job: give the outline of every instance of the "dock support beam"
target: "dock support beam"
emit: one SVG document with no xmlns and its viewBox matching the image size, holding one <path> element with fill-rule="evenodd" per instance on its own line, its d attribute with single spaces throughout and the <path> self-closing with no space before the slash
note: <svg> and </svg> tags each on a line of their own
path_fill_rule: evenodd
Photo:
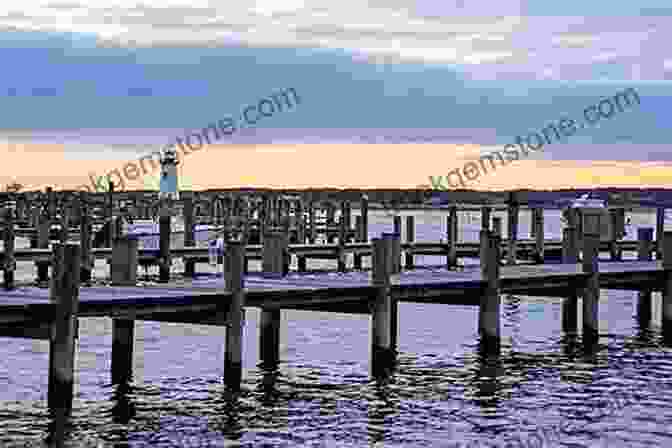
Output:
<svg viewBox="0 0 672 448">
<path fill-rule="evenodd" d="M 592 345 L 599 340 L 599 327 L 598 323 L 599 301 L 600 288 L 599 287 L 599 272 L 598 259 L 600 239 L 600 227 L 601 209 L 597 209 L 583 208 L 582 213 L 583 221 L 582 225 L 583 233 L 583 248 L 584 246 L 582 265 L 584 273 L 588 274 L 584 290 L 583 299 L 583 337 L 585 343 Z"/>
<path fill-rule="evenodd" d="M 372 375 L 376 378 L 381 378 L 389 375 L 394 365 L 396 355 L 393 348 L 392 321 L 397 318 L 393 314 L 390 281 L 390 277 L 392 269 L 392 257 L 393 248 L 391 238 L 382 238 L 373 240 L 373 285 L 377 288 L 375 300 L 372 307 L 372 354 L 371 367 Z"/>
<path fill-rule="evenodd" d="M 479 331 L 481 338 L 480 345 L 482 350 L 487 354 L 496 355 L 500 354 L 500 301 L 499 280 L 500 238 L 490 232 L 481 230 L 481 242 L 483 250 L 486 256 L 485 263 L 481 263 L 481 270 L 483 279 L 486 283 L 485 291 L 480 299 L 479 318 Z"/>
<path fill-rule="evenodd" d="M 638 291 L 637 313 L 637 317 L 640 328 L 645 328 L 649 326 L 652 315 L 652 293 L 650 289 Z M 652 261 L 652 245 L 654 228 L 638 228 L 638 254 L 637 259 L 640 261 Z"/>
<path fill-rule="evenodd" d="M 239 391 L 242 379 L 242 352 L 245 296 L 244 285 L 245 246 L 240 241 L 229 241 L 227 247 L 227 266 L 229 266 L 229 276 L 228 288 L 232 294 L 226 328 L 226 338 L 224 376 L 225 386 L 234 391 Z"/>
<path fill-rule="evenodd" d="M 73 396 L 74 364 L 77 327 L 80 263 L 81 257 L 79 244 L 54 244 L 53 251 L 52 280 L 50 287 L 50 301 L 56 304 L 55 316 L 51 326 L 49 361 L 49 372 L 48 405 L 52 410 L 70 414 L 72 407 Z"/>
</svg>

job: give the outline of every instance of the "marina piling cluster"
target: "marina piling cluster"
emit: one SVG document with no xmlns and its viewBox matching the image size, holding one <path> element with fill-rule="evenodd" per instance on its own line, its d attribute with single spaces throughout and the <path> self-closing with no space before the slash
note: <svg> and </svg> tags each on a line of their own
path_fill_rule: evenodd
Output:
<svg viewBox="0 0 672 448">
<path fill-rule="evenodd" d="M 255 191 L 183 192 L 179 200 L 155 198 L 145 192 L 65 193 L 48 192 L 32 194 L 6 194 L 3 199 L 2 250 L 3 289 L 0 293 L 0 336 L 49 339 L 50 347 L 48 405 L 70 412 L 71 407 L 79 318 L 104 316 L 112 319 L 111 377 L 114 384 L 131 382 L 136 320 L 225 326 L 224 384 L 237 391 L 243 379 L 242 360 L 246 307 L 260 308 L 260 360 L 263 368 L 278 368 L 283 309 L 364 314 L 371 315 L 371 374 L 377 378 L 388 376 L 394 371 L 398 349 L 399 301 L 478 306 L 478 331 L 482 350 L 495 357 L 501 352 L 501 296 L 508 294 L 562 298 L 562 330 L 581 337 L 588 348 L 599 342 L 600 289 L 628 289 L 638 291 L 638 320 L 648 326 L 652 318 L 652 292 L 662 293 L 662 326 L 668 340 L 672 334 L 672 232 L 664 231 L 665 206 L 656 206 L 656 228 L 639 228 L 636 241 L 622 241 L 625 207 L 568 209 L 561 241 L 545 239 L 544 220 L 545 205 L 514 194 L 471 197 L 469 202 L 456 199 L 445 207 L 445 238 L 439 242 L 416 242 L 416 212 L 428 208 L 415 194 L 399 192 L 410 200 L 400 206 L 401 213 L 389 217 L 393 232 L 382 232 L 370 239 L 369 210 L 375 210 L 392 193 L 358 192 L 283 192 Z M 227 240 L 220 278 L 201 278 L 198 265 L 209 262 L 207 248 L 196 245 L 195 227 L 207 223 Z M 123 233 L 119 218 L 156 218 L 160 231 L 158 248 L 140 248 L 138 237 Z M 481 212 L 480 242 L 459 242 L 460 217 L 463 212 Z M 138 286 L 138 268 L 142 263 L 158 267 L 158 282 L 148 286 Z M 15 276 L 17 263 L 35 263 L 35 280 L 24 284 Z M 309 271 L 309 260 L 333 260 L 338 275 Z M 93 279 L 94 259 L 108 259 L 110 279 Z M 520 239 L 519 225 L 521 209 L 531 214 L 530 238 Z M 416 259 L 421 255 L 445 258 L 441 265 L 419 266 Z M 460 262 L 466 258 L 480 258 L 480 269 L 465 269 Z M 181 241 L 177 241 L 172 222 L 179 216 L 184 224 Z M 171 267 L 175 259 L 182 258 L 185 270 L 177 275 Z M 31 249 L 16 248 L 17 237 L 29 238 Z M 501 211 L 507 214 L 506 240 L 503 236 Z M 251 269 L 250 260 L 260 260 L 261 271 Z M 576 328 L 581 304 L 582 328 Z M 637 254 L 625 261 L 627 253 Z"/>
</svg>

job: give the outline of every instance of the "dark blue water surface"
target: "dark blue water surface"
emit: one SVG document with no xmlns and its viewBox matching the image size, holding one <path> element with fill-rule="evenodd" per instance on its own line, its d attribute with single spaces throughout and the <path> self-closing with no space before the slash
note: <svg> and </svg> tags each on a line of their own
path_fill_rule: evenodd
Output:
<svg viewBox="0 0 672 448">
<path fill-rule="evenodd" d="M 600 345 L 586 352 L 576 339 L 561 332 L 561 299 L 504 296 L 502 306 L 503 351 L 499 361 L 479 358 L 477 331 L 477 307 L 400 303 L 399 366 L 388 382 L 376 382 L 369 377 L 370 316 L 290 311 L 282 312 L 281 363 L 278 372 L 258 369 L 258 309 L 248 309 L 245 335 L 243 391 L 238 395 L 227 392 L 222 383 L 224 328 L 137 321 L 133 383 L 125 388 L 110 385 L 111 320 L 107 319 L 81 319 L 76 372 L 76 400 L 64 446 L 119 447 L 260 447 L 264 446 L 365 447 L 668 447 L 672 446 L 672 350 L 663 345 L 660 330 L 660 294 L 654 294 L 654 311 L 651 325 L 643 329 L 636 320 L 636 292 L 603 290 L 600 305 Z M 50 423 L 46 402 L 48 363 L 48 342 L 23 339 L 2 339 L 0 346 L 0 447 L 44 446 Z M 417 217 L 418 239 L 438 241 L 443 230 L 445 215 L 433 211 Z M 463 216 L 462 238 L 475 241 L 480 224 L 475 216 Z M 371 233 L 391 230 L 392 217 L 380 213 L 372 217 Z M 546 235 L 560 238 L 558 213 L 547 212 Z M 633 216 L 633 224 L 653 226 L 654 216 Z M 529 215 L 521 216 L 523 238 L 527 233 Z M 31 266 L 26 266 L 25 277 L 32 277 Z M 420 262 L 439 262 L 428 258 Z"/>
</svg>

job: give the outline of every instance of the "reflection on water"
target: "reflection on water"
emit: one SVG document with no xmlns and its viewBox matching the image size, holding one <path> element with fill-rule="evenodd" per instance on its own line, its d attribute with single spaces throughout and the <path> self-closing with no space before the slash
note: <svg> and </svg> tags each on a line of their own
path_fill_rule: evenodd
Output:
<svg viewBox="0 0 672 448">
<path fill-rule="evenodd" d="M 47 342 L 4 338 L 0 347 L 0 447 L 46 446 L 89 447 L 192 447 L 257 446 L 370 447 L 450 447 L 450 441 L 503 447 L 516 440 L 549 446 L 672 447 L 672 352 L 660 333 L 660 294 L 654 292 L 649 315 L 638 318 L 637 309 L 647 306 L 635 292 L 609 291 L 600 306 L 600 343 L 587 345 L 581 339 L 580 316 L 568 316 L 562 299 L 502 296 L 502 349 L 499 357 L 482 352 L 477 333 L 477 309 L 469 307 L 400 303 L 398 362 L 391 376 L 375 381 L 369 376 L 370 320 L 367 316 L 283 311 L 280 362 L 277 366 L 259 366 L 258 331 L 259 311 L 250 309 L 245 329 L 244 382 L 239 393 L 228 392 L 223 386 L 223 329 L 214 327 L 137 323 L 133 380 L 130 384 L 110 385 L 111 324 L 105 319 L 82 319 L 78 350 L 74 410 L 70 420 L 50 414 L 46 406 Z M 430 218 L 418 232 L 419 239 L 430 239 L 442 230 L 443 218 Z M 464 232 L 475 237 L 481 224 L 476 222 Z M 373 231 L 390 231 L 391 221 Z"/>
</svg>

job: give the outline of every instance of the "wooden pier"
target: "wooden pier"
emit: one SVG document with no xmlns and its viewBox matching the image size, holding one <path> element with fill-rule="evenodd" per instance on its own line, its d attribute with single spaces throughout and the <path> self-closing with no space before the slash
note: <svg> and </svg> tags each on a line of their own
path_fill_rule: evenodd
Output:
<svg viewBox="0 0 672 448">
<path fill-rule="evenodd" d="M 58 241 L 50 244 L 43 227 L 38 226 L 38 248 L 17 250 L 14 243 L 22 219 L 15 206 L 6 210 L 3 222 L 3 288 L 0 294 L 0 336 L 45 339 L 50 340 L 49 385 L 49 406 L 69 412 L 72 406 L 73 372 L 77 353 L 78 318 L 105 317 L 113 319 L 111 380 L 117 384 L 131 381 L 135 320 L 226 326 L 224 380 L 228 389 L 237 390 L 241 382 L 243 345 L 252 342 L 244 340 L 245 307 L 261 308 L 260 351 L 262 364 L 270 368 L 280 362 L 279 347 L 282 310 L 304 310 L 371 315 L 371 373 L 375 378 L 387 376 L 394 370 L 397 348 L 398 303 L 403 301 L 479 307 L 478 327 L 482 350 L 496 357 L 500 351 L 500 303 L 502 294 L 563 298 L 563 331 L 581 336 L 585 345 L 593 347 L 599 338 L 598 317 L 600 289 L 622 289 L 639 291 L 638 310 L 640 320 L 651 320 L 651 292 L 662 292 L 663 330 L 667 341 L 672 340 L 672 233 L 656 226 L 657 243 L 652 228 L 639 229 L 637 241 L 620 242 L 618 232 L 603 235 L 603 214 L 595 209 L 584 209 L 572 216 L 561 241 L 546 241 L 543 232 L 543 209 L 535 208 L 533 238 L 518 240 L 518 206 L 507 207 L 510 214 L 507 240 L 501 239 L 501 220 L 491 218 L 492 206 L 480 205 L 482 224 L 479 243 L 457 242 L 458 206 L 448 208 L 445 243 L 415 243 L 414 216 L 407 216 L 406 242 L 401 241 L 402 219 L 393 217 L 394 231 L 368 241 L 367 214 L 360 214 L 352 241 L 348 241 L 350 204 L 342 205 L 336 243 L 315 244 L 317 221 L 302 219 L 315 214 L 315 204 L 297 206 L 297 221 L 260 219 L 227 224 L 230 234 L 221 276 L 197 277 L 199 262 L 207 261 L 205 249 L 193 246 L 193 225 L 198 221 L 187 213 L 184 249 L 169 247 L 170 225 L 162 221 L 161 246 L 158 250 L 139 250 L 136 239 L 110 232 L 111 247 L 92 249 L 88 215 L 79 209 L 79 242 L 70 242 L 70 224 L 63 225 Z M 101 287 L 85 278 L 95 256 L 110 259 L 111 285 Z M 158 263 L 163 284 L 137 287 L 137 268 L 144 258 Z M 338 259 L 338 273 L 307 273 L 305 259 L 309 257 Z M 14 276 L 17 262 L 39 263 L 36 284 L 20 284 Z M 440 267 L 417 266 L 413 257 L 420 254 L 439 255 L 447 260 Z M 185 258 L 185 275 L 175 278 L 168 269 L 174 256 Z M 460 257 L 480 258 L 480 267 L 456 269 Z M 269 214 L 286 218 L 286 203 L 263 206 Z M 247 244 L 252 225 L 261 227 L 262 244 Z M 68 213 L 57 214 L 53 207 L 42 222 L 70 219 Z M 262 272 L 251 272 L 246 260 L 262 259 Z M 303 244 L 289 244 L 289 232 L 298 229 Z M 637 260 L 623 261 L 623 251 L 637 251 Z M 298 270 L 289 271 L 288 256 L 297 257 Z M 556 263 L 542 263 L 555 251 L 561 259 Z M 371 269 L 362 269 L 362 257 L 371 257 Z M 579 303 L 583 317 L 582 329 L 577 328 Z M 600 251 L 609 254 L 608 260 L 599 260 Z M 346 255 L 352 255 L 352 268 L 346 262 Z M 608 215 L 618 222 L 618 212 Z M 328 238 L 329 222 L 323 229 Z M 333 206 L 325 215 L 335 213 Z"/>
</svg>

